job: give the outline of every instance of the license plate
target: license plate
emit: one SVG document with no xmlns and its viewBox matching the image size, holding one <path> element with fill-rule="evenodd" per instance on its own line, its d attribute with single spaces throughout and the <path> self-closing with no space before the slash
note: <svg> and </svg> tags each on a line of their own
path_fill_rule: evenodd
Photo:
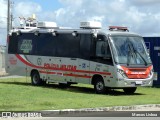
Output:
<svg viewBox="0 0 160 120">
<path fill-rule="evenodd" d="M 142 81 L 137 81 L 134 83 L 138 84 L 142 84 Z"/>
</svg>

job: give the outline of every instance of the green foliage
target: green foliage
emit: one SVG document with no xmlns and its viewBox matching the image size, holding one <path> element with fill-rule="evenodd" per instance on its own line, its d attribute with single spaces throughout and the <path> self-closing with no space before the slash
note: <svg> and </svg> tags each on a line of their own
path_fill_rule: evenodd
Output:
<svg viewBox="0 0 160 120">
<path fill-rule="evenodd" d="M 90 108 L 101 107 L 128 105 L 154 104 L 160 104 L 160 88 L 144 87 L 138 87 L 138 88 L 135 94 L 131 95 L 126 95 L 123 91 L 119 90 L 110 90 L 105 93 L 107 94 L 101 95 L 95 94 L 95 93 L 92 86 L 90 85 L 86 85 L 82 84 L 72 85 L 71 87 L 67 88 L 60 88 L 58 84 L 49 84 L 45 86 L 32 86 L 30 82 L 30 78 L 12 78 L 8 79 L 0 79 L 0 111 L 28 111 L 45 110 L 66 109 Z"/>
</svg>

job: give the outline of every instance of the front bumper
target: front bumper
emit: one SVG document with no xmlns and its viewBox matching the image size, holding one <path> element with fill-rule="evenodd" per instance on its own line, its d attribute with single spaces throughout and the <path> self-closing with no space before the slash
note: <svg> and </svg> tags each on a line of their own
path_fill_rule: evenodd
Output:
<svg viewBox="0 0 160 120">
<path fill-rule="evenodd" d="M 144 86 L 152 86 L 153 82 L 153 77 L 146 79 L 118 79 L 117 86 L 115 87 L 131 87 Z"/>
</svg>

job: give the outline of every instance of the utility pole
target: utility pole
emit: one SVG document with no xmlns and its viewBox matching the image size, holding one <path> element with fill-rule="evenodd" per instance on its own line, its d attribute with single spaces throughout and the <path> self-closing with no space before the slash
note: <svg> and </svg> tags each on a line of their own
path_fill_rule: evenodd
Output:
<svg viewBox="0 0 160 120">
<path fill-rule="evenodd" d="M 11 22 L 10 15 L 10 0 L 8 0 L 7 5 L 7 36 L 9 34 L 10 28 L 10 22 L 11 24 L 10 20 Z"/>
</svg>

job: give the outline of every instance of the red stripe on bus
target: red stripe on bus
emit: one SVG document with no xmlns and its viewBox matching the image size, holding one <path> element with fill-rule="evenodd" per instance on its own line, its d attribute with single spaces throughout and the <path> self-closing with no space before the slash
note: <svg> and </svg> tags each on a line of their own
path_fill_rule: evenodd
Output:
<svg viewBox="0 0 160 120">
<path fill-rule="evenodd" d="M 70 76 L 77 77 L 88 78 L 92 78 L 92 76 L 83 75 L 73 74 L 64 74 L 64 76 Z"/>
<path fill-rule="evenodd" d="M 40 73 L 49 74 L 58 74 L 55 72 L 51 72 L 39 71 Z"/>
<path fill-rule="evenodd" d="M 43 69 L 44 67 L 37 66 L 30 63 L 23 59 L 20 55 L 16 54 L 16 57 L 22 62 L 27 65 L 31 67 L 38 68 L 39 68 Z"/>
<path fill-rule="evenodd" d="M 97 74 L 110 75 L 112 74 L 108 72 L 103 72 L 93 71 L 79 70 L 70 70 L 58 69 L 54 69 L 56 68 L 52 69 L 54 68 L 44 67 L 44 69 L 54 70 L 65 71 L 78 72 L 84 73 Z"/>
<path fill-rule="evenodd" d="M 91 71 L 78 70 L 74 71 L 76 72 L 80 72 L 93 74 L 100 74 L 107 75 L 111 75 L 111 73 L 107 72 L 103 72 Z"/>
<path fill-rule="evenodd" d="M 61 73 L 51 72 L 39 71 L 40 73 L 49 74 L 61 75 L 66 76 L 78 77 L 87 78 L 91 78 L 91 76 L 84 75 L 72 74 L 73 73 L 69 74 L 65 74 Z"/>
<path fill-rule="evenodd" d="M 16 56 L 20 61 L 29 66 L 34 68 L 45 69 L 53 70 L 64 71 L 68 71 L 77 72 L 84 73 L 97 74 L 110 75 L 112 74 L 108 72 L 103 72 L 93 71 L 79 70 L 70 70 L 58 69 L 48 68 L 34 65 L 30 63 L 25 60 L 18 54 L 16 54 Z"/>
</svg>

